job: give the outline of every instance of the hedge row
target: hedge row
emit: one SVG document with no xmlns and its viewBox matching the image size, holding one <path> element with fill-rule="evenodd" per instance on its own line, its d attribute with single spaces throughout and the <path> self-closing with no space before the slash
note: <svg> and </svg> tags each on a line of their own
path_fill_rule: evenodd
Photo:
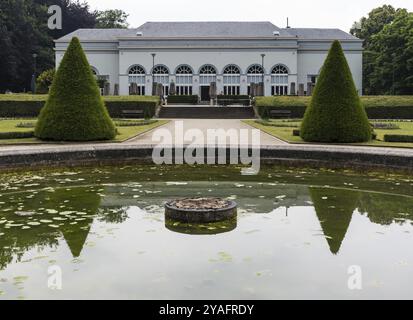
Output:
<svg viewBox="0 0 413 320">
<path fill-rule="evenodd" d="M 413 143 L 413 135 L 384 135 L 384 141 L 387 142 L 396 142 L 409 143 Z"/>
<path fill-rule="evenodd" d="M 0 117 L 9 118 L 32 117 L 37 117 L 47 98 L 46 95 L 33 96 L 29 95 L 0 95 Z M 143 116 L 146 118 L 152 118 L 155 114 L 157 106 L 159 106 L 160 102 L 159 98 L 155 97 L 135 96 L 107 96 L 103 98 L 109 113 L 112 118 L 120 118 L 125 116 L 123 111 L 136 110 L 143 110 Z"/>
<path fill-rule="evenodd" d="M 363 96 L 361 99 L 363 105 L 366 109 L 369 119 L 413 119 L 413 96 Z M 303 118 L 307 105 L 311 102 L 311 97 L 279 96 L 281 97 L 257 97 L 255 103 L 258 114 L 264 119 L 271 118 L 271 110 L 285 110 L 290 111 L 289 117 L 294 118 Z"/>
<path fill-rule="evenodd" d="M 33 138 L 34 136 L 34 131 L 30 131 L 26 132 L 0 132 L 0 140 L 11 139 L 16 139 Z"/>
<path fill-rule="evenodd" d="M 198 104 L 198 99 L 199 101 L 198 95 L 170 95 L 167 100 L 168 102 L 168 104 Z"/>
<path fill-rule="evenodd" d="M 250 97 L 247 95 L 218 95 L 217 97 L 217 101 L 218 105 L 229 105 L 240 104 L 246 106 L 250 105 Z"/>
</svg>

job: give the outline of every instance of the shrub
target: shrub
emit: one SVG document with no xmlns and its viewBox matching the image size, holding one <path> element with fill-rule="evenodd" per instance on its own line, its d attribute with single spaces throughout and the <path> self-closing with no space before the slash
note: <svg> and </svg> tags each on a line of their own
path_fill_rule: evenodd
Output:
<svg viewBox="0 0 413 320">
<path fill-rule="evenodd" d="M 37 123 L 31 122 L 22 122 L 18 124 L 17 123 L 16 128 L 35 128 L 36 124 Z"/>
<path fill-rule="evenodd" d="M 413 119 L 413 96 L 362 96 L 361 99 L 362 104 L 365 108 L 369 119 Z M 271 118 L 271 110 L 285 110 L 290 111 L 293 118 L 303 118 L 306 109 L 311 101 L 311 97 L 278 96 L 274 96 L 272 97 L 256 97 L 256 109 L 261 118 L 266 119 Z"/>
<path fill-rule="evenodd" d="M 365 110 L 362 106 L 352 76 L 350 69 L 339 41 L 334 41 L 322 69 L 310 104 L 305 113 L 300 132 L 303 140 L 313 142 L 340 142 L 344 143 L 353 142 L 363 142 L 371 140 L 371 128 Z"/>
<path fill-rule="evenodd" d="M 396 142 L 409 143 L 413 143 L 413 135 L 384 135 L 384 141 L 387 142 Z"/>
<path fill-rule="evenodd" d="M 157 122 L 157 120 L 132 121 L 130 120 L 118 120 L 114 122 L 117 127 L 127 127 L 142 126 L 149 125 Z"/>
<path fill-rule="evenodd" d="M 167 98 L 168 104 L 198 104 L 198 99 L 199 99 L 197 95 L 172 95 Z"/>
<path fill-rule="evenodd" d="M 30 131 L 26 132 L 0 132 L 0 140 L 12 139 L 16 139 L 33 138 L 34 136 L 34 131 Z"/>
<path fill-rule="evenodd" d="M 287 122 L 272 122 L 268 121 L 256 120 L 255 122 L 264 126 L 278 127 L 281 128 L 296 128 L 300 127 L 296 124 L 292 124 Z"/>
<path fill-rule="evenodd" d="M 78 38 L 73 38 L 69 45 L 54 79 L 48 99 L 40 114 L 35 131 L 36 137 L 46 140 L 69 141 L 82 141 L 105 140 L 113 139 L 116 135 L 115 127 L 109 115 L 101 96 L 91 69 Z"/>
<path fill-rule="evenodd" d="M 36 84 L 36 93 L 39 94 L 45 94 L 49 92 L 49 89 L 53 82 L 53 81 L 55 74 L 55 68 L 44 71 L 37 77 Z"/>
<path fill-rule="evenodd" d="M 39 117 L 38 116 L 47 99 L 47 95 L 0 95 L 0 117 L 7 118 Z M 144 110 L 144 114 L 150 117 L 155 116 L 156 108 L 160 103 L 159 97 L 143 96 L 104 96 L 103 99 L 107 107 L 109 113 L 112 118 L 120 118 L 124 116 L 122 112 L 124 110 Z"/>
<path fill-rule="evenodd" d="M 397 130 L 401 128 L 397 125 L 393 123 L 373 122 L 371 124 L 374 129 L 378 129 L 393 130 Z"/>
<path fill-rule="evenodd" d="M 220 105 L 229 105 L 240 104 L 245 106 L 249 106 L 250 104 L 250 97 L 247 95 L 218 95 L 217 98 L 217 103 Z"/>
</svg>

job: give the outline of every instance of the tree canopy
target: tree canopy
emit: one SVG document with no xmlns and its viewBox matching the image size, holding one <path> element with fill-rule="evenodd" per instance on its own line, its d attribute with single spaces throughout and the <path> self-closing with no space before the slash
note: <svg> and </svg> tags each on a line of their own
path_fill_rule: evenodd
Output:
<svg viewBox="0 0 413 320">
<path fill-rule="evenodd" d="M 114 10 L 108 10 L 97 12 L 97 19 L 96 28 L 122 28 L 120 29 L 128 28 L 129 24 L 128 25 L 127 19 L 129 15 L 125 13 L 125 12 L 121 10 L 116 9 Z"/>
<path fill-rule="evenodd" d="M 54 45 L 53 40 L 59 38 L 80 28 L 100 28 L 127 27 L 127 14 L 120 10 L 93 11 L 86 2 L 75 0 L 0 0 L 0 93 L 9 90 L 20 92 L 30 90 L 31 77 L 35 69 L 33 54 L 37 54 L 36 74 L 38 75 L 42 72 L 54 67 Z M 62 10 L 62 30 L 52 30 L 48 29 L 48 20 L 50 16 L 47 11 L 50 5 L 58 5 Z"/>
<path fill-rule="evenodd" d="M 396 9 L 391 6 L 386 5 L 370 11 L 368 17 L 364 17 L 357 23 L 355 23 L 351 31 L 352 34 L 364 40 L 363 85 L 365 94 L 391 94 L 402 95 L 413 94 L 413 13 L 404 9 Z"/>
</svg>

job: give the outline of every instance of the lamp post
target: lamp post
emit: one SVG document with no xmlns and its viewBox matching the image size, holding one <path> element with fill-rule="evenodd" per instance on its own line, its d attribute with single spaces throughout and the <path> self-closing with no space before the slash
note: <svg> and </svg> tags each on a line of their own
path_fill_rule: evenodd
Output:
<svg viewBox="0 0 413 320">
<path fill-rule="evenodd" d="M 152 95 L 155 95 L 154 80 L 154 74 L 155 60 L 156 54 L 154 53 L 151 54 L 152 58 L 153 65 L 152 70 Z"/>
<path fill-rule="evenodd" d="M 33 69 L 33 73 L 31 81 L 31 88 L 32 94 L 35 94 L 36 90 L 36 78 L 37 60 L 37 56 L 39 56 L 35 53 L 33 53 L 32 56 L 34 60 Z"/>
<path fill-rule="evenodd" d="M 265 95 L 265 85 L 264 80 L 265 82 L 265 74 L 264 63 L 264 59 L 266 55 L 265 54 L 261 54 L 262 62 L 262 93 L 264 97 Z"/>
</svg>

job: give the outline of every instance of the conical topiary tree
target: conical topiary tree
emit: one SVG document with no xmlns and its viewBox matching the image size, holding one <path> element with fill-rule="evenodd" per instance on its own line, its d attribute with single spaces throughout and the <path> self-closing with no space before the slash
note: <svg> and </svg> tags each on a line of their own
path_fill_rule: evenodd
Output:
<svg viewBox="0 0 413 320">
<path fill-rule="evenodd" d="M 315 88 L 311 102 L 306 111 L 301 127 L 300 133 L 303 140 L 311 142 L 336 142 L 340 143 L 361 142 L 370 141 L 372 132 L 366 113 L 356 89 L 350 69 L 339 41 L 334 41 L 323 66 Z"/>
<path fill-rule="evenodd" d="M 70 43 L 58 69 L 52 84 L 47 102 L 42 109 L 36 126 L 35 133 L 36 137 L 44 140 L 67 141 L 82 141 L 105 140 L 113 139 L 116 135 L 116 129 L 109 115 L 99 91 L 95 78 L 79 41 L 77 38 L 73 38 Z"/>
</svg>

